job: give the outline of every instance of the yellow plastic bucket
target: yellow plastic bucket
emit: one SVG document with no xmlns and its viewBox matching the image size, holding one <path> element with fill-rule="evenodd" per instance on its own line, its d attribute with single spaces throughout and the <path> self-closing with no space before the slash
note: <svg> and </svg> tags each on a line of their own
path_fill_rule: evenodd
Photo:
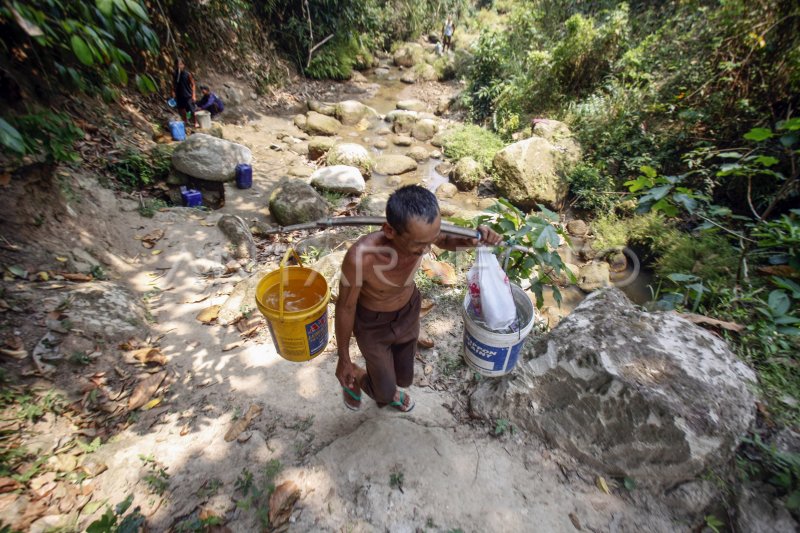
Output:
<svg viewBox="0 0 800 533">
<path fill-rule="evenodd" d="M 312 269 L 302 266 L 302 262 L 294 250 L 289 248 L 283 258 L 278 269 L 266 274 L 256 286 L 256 303 L 261 313 L 266 317 L 276 350 L 284 359 L 296 362 L 308 361 L 320 354 L 328 344 L 329 334 L 327 308 L 330 298 L 330 290 L 324 276 Z M 286 263 L 292 254 L 299 265 L 290 267 Z"/>
</svg>

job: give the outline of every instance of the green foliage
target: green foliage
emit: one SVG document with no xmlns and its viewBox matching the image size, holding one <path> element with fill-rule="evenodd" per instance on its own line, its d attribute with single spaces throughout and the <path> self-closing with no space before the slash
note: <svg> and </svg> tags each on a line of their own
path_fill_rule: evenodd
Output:
<svg viewBox="0 0 800 533">
<path fill-rule="evenodd" d="M 135 190 L 167 178 L 171 170 L 171 155 L 174 148 L 159 145 L 149 152 L 144 152 L 134 148 L 126 148 L 118 158 L 109 164 L 109 169 L 115 176 L 125 190 Z"/>
<path fill-rule="evenodd" d="M 759 435 L 744 439 L 745 446 L 742 452 L 751 458 L 759 460 L 756 464 L 758 468 L 756 475 L 761 477 L 775 488 L 789 510 L 795 512 L 800 511 L 800 454 L 780 451 L 774 446 L 769 446 L 763 442 Z"/>
<path fill-rule="evenodd" d="M 165 491 L 169 488 L 169 475 L 166 467 L 161 466 L 159 462 L 151 455 L 138 455 L 147 471 L 143 478 L 151 493 L 159 495 L 163 495 Z"/>
<path fill-rule="evenodd" d="M 263 528 L 267 529 L 269 525 L 269 498 L 275 489 L 274 479 L 283 467 L 279 460 L 273 458 L 264 467 L 262 476 L 258 480 L 249 470 L 244 469 L 235 482 L 235 490 L 241 494 L 241 499 L 236 500 L 236 506 L 245 511 L 254 510 Z"/>
<path fill-rule="evenodd" d="M 398 489 L 402 491 L 402 487 L 404 479 L 404 476 L 403 472 L 394 472 L 390 474 L 390 487 Z"/>
<path fill-rule="evenodd" d="M 483 165 L 487 171 L 491 168 L 493 159 L 496 153 L 504 147 L 502 139 L 485 128 L 474 125 L 461 125 L 446 131 L 443 135 L 443 149 L 446 156 L 454 161 L 463 157 L 470 156 Z"/>
<path fill-rule="evenodd" d="M 9 122 L 2 120 L 0 124 L 0 141 L 7 150 L 14 152 L 17 156 L 30 155 L 41 157 L 47 162 L 73 162 L 78 161 L 79 155 L 74 149 L 74 143 L 84 135 L 83 131 L 75 125 L 68 115 L 48 110 L 8 117 Z"/>
<path fill-rule="evenodd" d="M 659 277 L 663 279 L 673 273 L 690 273 L 702 280 L 711 287 L 719 287 L 735 281 L 739 256 L 736 249 L 732 247 L 728 239 L 719 233 L 703 232 L 691 234 L 673 230 L 662 239 L 663 243 L 662 247 L 652 251 L 658 256 L 655 260 L 655 270 Z"/>
<path fill-rule="evenodd" d="M 353 68 L 361 51 L 356 40 L 351 38 L 336 39 L 324 45 L 313 57 L 311 62 L 305 72 L 307 76 L 313 79 L 323 79 L 346 80 L 351 77 Z"/>
<path fill-rule="evenodd" d="M 502 436 L 505 432 L 509 431 L 513 433 L 513 427 L 509 420 L 501 418 L 496 421 L 496 423 L 493 434 L 496 436 Z"/>
<path fill-rule="evenodd" d="M 62 81 L 81 91 L 112 85 L 124 86 L 128 83 L 130 71 L 138 69 L 133 57 L 145 54 L 155 57 L 159 50 L 159 39 L 149 26 L 148 12 L 139 0 L 97 0 L 93 2 L 64 2 L 57 0 L 32 0 L 28 2 L 7 3 L 0 6 L 0 19 L 3 27 L 5 47 L 12 50 L 22 50 L 29 46 L 33 53 L 16 54 L 22 71 L 26 68 L 40 76 L 48 76 L 54 71 Z M 138 87 L 146 94 L 155 91 L 155 84 L 148 74 L 140 72 L 135 74 Z"/>
<path fill-rule="evenodd" d="M 571 193 L 575 196 L 574 206 L 578 208 L 599 213 L 605 213 L 612 212 L 620 197 L 616 192 L 614 180 L 606 173 L 601 171 L 591 164 L 581 163 L 576 166 L 567 178 Z"/>
<path fill-rule="evenodd" d="M 471 222 L 474 226 L 485 224 L 503 236 L 506 243 L 527 248 L 532 252 L 512 251 L 509 256 L 508 266 L 506 270 L 510 280 L 517 283 L 524 279 L 530 280 L 532 290 L 536 296 L 538 308 L 543 304 L 543 287 L 551 286 L 555 300 L 560 303 L 561 299 L 560 292 L 556 284 L 559 276 L 563 273 L 574 282 L 574 276 L 565 266 L 563 261 L 557 252 L 561 237 L 567 238 L 563 229 L 554 225 L 559 216 L 540 205 L 541 213 L 525 214 L 505 199 L 500 199 L 495 205 L 486 210 L 492 214 L 478 216 Z"/>
<path fill-rule="evenodd" d="M 86 533 L 137 533 L 145 524 L 146 518 L 141 514 L 139 506 L 135 508 L 129 514 L 125 515 L 132 504 L 134 496 L 131 494 L 124 500 L 116 505 L 113 509 L 109 506 L 104 514 L 98 519 L 92 522 L 86 529 Z"/>
<path fill-rule="evenodd" d="M 141 216 L 148 218 L 154 217 L 156 212 L 168 206 L 168 204 L 163 200 L 156 198 L 149 198 L 144 201 L 144 205 L 139 207 L 138 211 Z"/>
</svg>

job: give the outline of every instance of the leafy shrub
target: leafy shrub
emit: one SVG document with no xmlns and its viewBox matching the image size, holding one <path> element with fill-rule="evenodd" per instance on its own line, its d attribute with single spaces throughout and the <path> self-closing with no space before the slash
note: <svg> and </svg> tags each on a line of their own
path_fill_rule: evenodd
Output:
<svg viewBox="0 0 800 533">
<path fill-rule="evenodd" d="M 71 118 L 66 114 L 54 112 L 48 110 L 17 116 L 8 117 L 9 123 L 0 118 L 0 143 L 12 152 L 18 157 L 25 155 L 32 155 L 43 158 L 48 162 L 74 162 L 79 159 L 79 155 L 74 149 L 74 143 L 84 135 L 83 131 L 75 125 Z"/>
<path fill-rule="evenodd" d="M 504 147 L 504 143 L 500 137 L 486 129 L 476 125 L 463 125 L 448 130 L 443 136 L 443 149 L 446 156 L 454 161 L 463 157 L 470 156 L 483 165 L 485 169 L 489 170 L 496 153 Z"/>
<path fill-rule="evenodd" d="M 574 205 L 580 209 L 601 213 L 607 213 L 613 210 L 620 197 L 616 194 L 614 180 L 606 173 L 602 172 L 590 164 L 581 163 L 571 172 L 567 178 L 571 192 L 575 197 Z"/>
<path fill-rule="evenodd" d="M 663 249 L 654 250 L 658 257 L 655 262 L 655 271 L 660 278 L 665 279 L 670 273 L 687 273 L 699 277 L 707 286 L 718 287 L 729 284 L 735 280 L 738 263 L 738 252 L 730 243 L 728 239 L 719 234 L 710 232 L 701 232 L 697 234 L 691 234 L 680 232 L 676 232 L 667 239 Z"/>
<path fill-rule="evenodd" d="M 323 46 L 323 48 L 315 53 L 308 68 L 305 71 L 306 75 L 313 79 L 324 79 L 345 80 L 351 77 L 353 68 L 356 63 L 356 59 L 359 53 L 359 49 L 352 39 L 342 40 L 335 40 Z"/>
<path fill-rule="evenodd" d="M 127 190 L 138 189 L 151 184 L 157 181 L 166 179 L 171 170 L 171 156 L 174 148 L 164 145 L 159 145 L 150 152 L 144 152 L 134 148 L 126 148 L 120 157 L 109 165 L 109 169 L 115 175 L 122 186 Z"/>
<path fill-rule="evenodd" d="M 514 251 L 510 252 L 507 272 L 510 280 L 517 282 L 528 279 L 531 285 L 530 289 L 536 296 L 537 306 L 541 307 L 543 303 L 543 289 L 547 286 L 552 287 L 554 299 L 560 304 L 561 295 L 556 283 L 562 273 L 574 282 L 574 277 L 556 251 L 562 238 L 567 238 L 564 230 L 554 225 L 558 220 L 558 215 L 542 207 L 542 211 L 538 213 L 525 214 L 505 199 L 499 199 L 495 205 L 487 209 L 488 215 L 480 215 L 472 220 L 472 227 L 485 224 L 504 236 L 505 242 L 511 245 L 518 245 L 530 249 L 533 253 Z"/>
<path fill-rule="evenodd" d="M 613 214 L 604 215 L 597 218 L 592 224 L 593 231 L 596 237 L 593 247 L 599 251 L 607 249 L 634 245 L 638 245 L 649 249 L 661 249 L 673 241 L 677 232 L 674 228 L 660 213 L 650 212 L 627 218 L 620 218 Z"/>
</svg>

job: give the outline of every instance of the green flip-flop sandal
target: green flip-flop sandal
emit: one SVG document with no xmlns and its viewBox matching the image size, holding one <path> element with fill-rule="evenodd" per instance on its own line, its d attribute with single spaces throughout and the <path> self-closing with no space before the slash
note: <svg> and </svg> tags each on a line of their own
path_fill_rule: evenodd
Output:
<svg viewBox="0 0 800 533">
<path fill-rule="evenodd" d="M 390 403 L 389 406 L 401 412 L 406 413 L 411 412 L 415 406 L 415 403 L 413 399 L 403 391 L 399 391 L 399 400 Z M 408 405 L 405 404 L 406 396 L 408 399 Z"/>
<path fill-rule="evenodd" d="M 342 386 L 343 392 L 343 401 L 346 407 L 352 411 L 356 411 L 360 410 L 361 404 L 361 396 L 356 394 L 356 393 L 346 387 Z M 351 405 L 347 400 L 347 396 L 358 402 L 358 406 Z"/>
</svg>

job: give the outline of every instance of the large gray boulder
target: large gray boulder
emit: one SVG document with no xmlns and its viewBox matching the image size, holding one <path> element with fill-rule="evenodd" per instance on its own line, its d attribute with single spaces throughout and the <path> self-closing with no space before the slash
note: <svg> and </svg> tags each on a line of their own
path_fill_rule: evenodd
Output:
<svg viewBox="0 0 800 533">
<path fill-rule="evenodd" d="M 376 114 L 372 109 L 360 102 L 353 100 L 348 100 L 337 103 L 335 107 L 335 116 L 343 125 L 356 125 L 362 118 Z"/>
<path fill-rule="evenodd" d="M 395 133 L 402 134 L 410 134 L 419 117 L 417 112 L 401 110 L 394 110 L 386 115 L 385 120 L 392 123 L 392 128 Z"/>
<path fill-rule="evenodd" d="M 418 140 L 423 141 L 427 141 L 434 137 L 438 130 L 438 124 L 435 120 L 424 118 L 415 123 L 412 128 L 412 136 Z"/>
<path fill-rule="evenodd" d="M 358 168 L 363 176 L 369 176 L 374 165 L 374 161 L 368 150 L 364 147 L 355 143 L 341 143 L 333 146 L 327 153 L 326 160 L 328 165 L 345 165 Z"/>
<path fill-rule="evenodd" d="M 283 182 L 272 192 L 269 202 L 270 212 L 279 224 L 284 226 L 314 221 L 328 216 L 328 204 L 311 186 L 299 180 L 289 180 Z"/>
<path fill-rule="evenodd" d="M 516 372 L 501 379 L 482 381 L 471 398 L 473 413 L 492 419 L 505 418 L 533 432 L 587 464 L 612 476 L 627 476 L 650 488 L 661 489 L 679 484 L 727 462 L 755 419 L 754 372 L 733 355 L 724 340 L 673 313 L 649 313 L 636 308 L 619 289 L 610 288 L 593 293 L 547 335 L 526 346 Z"/>
<path fill-rule="evenodd" d="M 356 167 L 344 165 L 335 165 L 318 169 L 311 176 L 311 185 L 321 190 L 345 194 L 361 194 L 365 192 L 366 186 L 365 182 L 360 170 Z"/>
<path fill-rule="evenodd" d="M 313 111 L 309 111 L 307 115 L 307 119 L 304 130 L 311 135 L 319 135 L 332 136 L 337 134 L 342 127 L 342 123 L 335 118 Z"/>
<path fill-rule="evenodd" d="M 225 214 L 218 220 L 217 225 L 230 241 L 233 246 L 234 252 L 234 257 L 238 259 L 255 259 L 257 250 L 255 242 L 248 226 L 242 218 L 238 216 L 229 214 Z"/>
<path fill-rule="evenodd" d="M 401 100 L 396 103 L 396 108 L 399 110 L 404 110 L 417 112 L 421 112 L 425 111 L 427 107 L 426 103 L 418 99 L 409 99 L 405 100 Z"/>
<path fill-rule="evenodd" d="M 336 105 L 334 104 L 322 102 L 314 99 L 310 99 L 307 103 L 308 110 L 315 112 L 328 116 L 333 117 L 336 113 Z"/>
<path fill-rule="evenodd" d="M 569 137 L 564 137 L 560 143 L 555 144 L 546 138 L 536 136 L 516 142 L 508 146 L 496 154 L 493 161 L 498 189 L 501 195 L 523 208 L 534 208 L 539 202 L 555 208 L 562 204 L 566 196 L 568 187 L 566 177 L 578 162 L 581 156 L 579 146 Z"/>
<path fill-rule="evenodd" d="M 310 139 L 308 143 L 308 158 L 311 160 L 316 160 L 325 155 L 336 143 L 336 139 L 329 137 L 317 136 Z"/>
<path fill-rule="evenodd" d="M 393 56 L 394 65 L 408 68 L 412 67 L 416 64 L 422 62 L 424 58 L 424 49 L 419 43 L 405 43 L 399 47 Z"/>
<path fill-rule="evenodd" d="M 369 216 L 384 216 L 389 195 L 385 193 L 380 193 L 378 194 L 371 194 L 363 196 L 357 209 L 358 215 Z"/>
<path fill-rule="evenodd" d="M 175 169 L 188 175 L 197 178 L 217 182 L 223 182 L 231 180 L 235 177 L 235 166 L 241 163 L 250 164 L 252 160 L 251 150 L 243 145 L 201 133 L 196 133 L 190 136 L 175 149 L 172 155 L 172 163 Z"/>
<path fill-rule="evenodd" d="M 455 184 L 459 190 L 466 191 L 473 190 L 480 182 L 484 176 L 484 171 L 481 164 L 471 157 L 463 157 L 458 161 L 453 169 L 451 176 L 451 182 Z"/>
<path fill-rule="evenodd" d="M 390 175 L 397 175 L 417 169 L 417 162 L 407 156 L 394 154 L 383 154 L 376 159 L 376 163 L 374 169 L 375 173 Z"/>
</svg>

